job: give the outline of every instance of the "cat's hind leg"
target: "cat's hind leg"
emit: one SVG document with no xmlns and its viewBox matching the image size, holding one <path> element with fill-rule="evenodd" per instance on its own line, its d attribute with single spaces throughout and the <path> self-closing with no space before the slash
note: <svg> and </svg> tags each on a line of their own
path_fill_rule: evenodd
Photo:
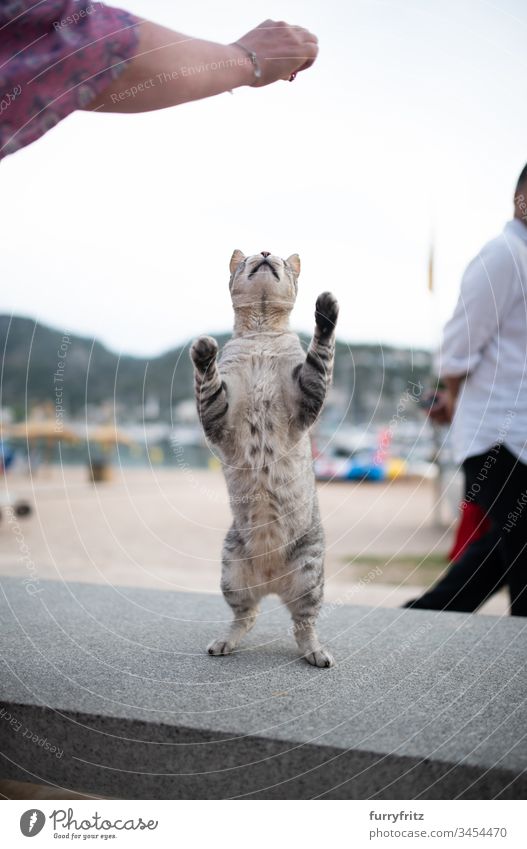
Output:
<svg viewBox="0 0 527 849">
<path fill-rule="evenodd" d="M 257 617 L 259 596 L 251 587 L 246 586 L 248 570 L 244 569 L 243 544 L 239 538 L 235 529 L 231 528 L 226 537 L 223 551 L 221 587 L 223 594 L 233 613 L 233 619 L 225 635 L 212 641 L 207 648 L 208 653 L 215 656 L 220 656 L 230 654 L 249 630 L 254 626 Z"/>
<path fill-rule="evenodd" d="M 208 645 L 207 650 L 210 655 L 219 656 L 230 654 L 236 647 L 248 631 L 254 626 L 258 612 L 258 608 L 254 604 L 250 597 L 243 598 L 239 593 L 233 594 L 224 592 L 224 597 L 229 604 L 233 612 L 233 619 L 225 636 L 215 639 Z"/>
<path fill-rule="evenodd" d="M 298 552 L 290 565 L 290 585 L 286 594 L 281 597 L 291 613 L 293 621 L 293 632 L 302 657 L 313 666 L 327 668 L 334 665 L 334 659 L 330 652 L 320 645 L 316 629 L 316 621 L 322 604 L 323 594 L 323 566 L 324 554 L 310 550 L 312 546 L 307 543 L 303 553 Z"/>
<path fill-rule="evenodd" d="M 288 604 L 293 620 L 293 631 L 301 655 L 311 665 L 322 668 L 327 668 L 334 665 L 334 659 L 331 653 L 320 644 L 316 630 L 316 621 L 318 613 L 315 597 L 316 593 L 310 592 L 305 595 L 303 599 Z"/>
</svg>

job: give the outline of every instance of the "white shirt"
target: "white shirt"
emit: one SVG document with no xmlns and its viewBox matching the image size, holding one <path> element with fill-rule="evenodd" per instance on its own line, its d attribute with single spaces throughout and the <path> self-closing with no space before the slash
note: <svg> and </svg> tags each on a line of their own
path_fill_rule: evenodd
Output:
<svg viewBox="0 0 527 849">
<path fill-rule="evenodd" d="M 484 453 L 496 443 L 501 442 L 519 459 L 527 464 L 527 226 L 516 218 L 507 223 L 501 235 L 486 244 L 466 270 L 462 280 L 459 299 L 452 317 L 445 327 L 439 359 L 439 376 L 468 376 L 460 388 L 452 429 L 454 451 L 457 461 L 461 462 L 468 457 Z"/>
</svg>

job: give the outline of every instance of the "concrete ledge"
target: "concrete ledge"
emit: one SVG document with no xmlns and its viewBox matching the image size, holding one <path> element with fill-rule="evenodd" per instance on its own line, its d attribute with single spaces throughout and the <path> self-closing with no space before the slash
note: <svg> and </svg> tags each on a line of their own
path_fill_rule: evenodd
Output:
<svg viewBox="0 0 527 849">
<path fill-rule="evenodd" d="M 2 578 L 0 596 L 1 649 L 0 694 L 0 776 L 6 778 L 44 782 L 102 795 L 124 798 L 456 798 L 527 798 L 526 679 L 527 620 L 328 605 L 320 621 L 320 631 L 337 658 L 335 669 L 318 671 L 297 658 L 287 613 L 271 598 L 240 652 L 229 658 L 210 658 L 203 650 L 229 616 L 222 597 L 40 581 L 29 594 L 21 580 Z"/>
</svg>

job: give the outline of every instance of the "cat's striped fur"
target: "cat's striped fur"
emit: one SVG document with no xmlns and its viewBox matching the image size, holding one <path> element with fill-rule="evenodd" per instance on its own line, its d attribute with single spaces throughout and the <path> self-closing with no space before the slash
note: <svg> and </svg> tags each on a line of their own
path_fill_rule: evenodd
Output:
<svg viewBox="0 0 527 849">
<path fill-rule="evenodd" d="M 297 335 L 289 329 L 289 315 L 296 298 L 300 261 L 296 254 L 285 261 L 266 252 L 246 258 L 237 250 L 231 260 L 230 290 L 235 314 L 234 333 L 217 363 L 218 344 L 210 337 L 201 337 L 192 344 L 191 355 L 194 364 L 196 403 L 205 434 L 221 459 L 231 502 L 233 521 L 223 545 L 221 588 L 234 616 L 229 632 L 209 645 L 209 654 L 228 655 L 255 622 L 260 598 L 270 593 L 278 594 L 291 612 L 295 636 L 302 655 L 314 666 L 325 667 L 333 665 L 331 654 L 320 646 L 314 626 L 322 602 L 325 543 L 315 487 L 309 431 L 321 411 L 332 376 L 334 353 L 334 330 L 338 312 L 337 302 L 329 292 L 318 296 L 315 331 L 306 357 Z"/>
</svg>

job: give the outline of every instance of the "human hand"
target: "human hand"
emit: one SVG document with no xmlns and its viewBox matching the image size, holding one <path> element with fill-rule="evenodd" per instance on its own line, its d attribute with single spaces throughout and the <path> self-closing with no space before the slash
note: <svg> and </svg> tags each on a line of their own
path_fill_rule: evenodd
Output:
<svg viewBox="0 0 527 849">
<path fill-rule="evenodd" d="M 314 63 L 318 53 L 318 38 L 303 27 L 293 26 L 281 21 L 266 20 L 241 38 L 235 43 L 255 53 L 261 70 L 261 77 L 251 84 L 256 87 L 268 85 L 280 79 L 289 80 L 292 75 L 308 68 Z"/>
<path fill-rule="evenodd" d="M 455 402 L 451 392 L 447 390 L 440 390 L 433 395 L 431 399 L 432 402 L 428 408 L 428 414 L 431 420 L 437 424 L 450 424 L 453 418 Z"/>
</svg>

